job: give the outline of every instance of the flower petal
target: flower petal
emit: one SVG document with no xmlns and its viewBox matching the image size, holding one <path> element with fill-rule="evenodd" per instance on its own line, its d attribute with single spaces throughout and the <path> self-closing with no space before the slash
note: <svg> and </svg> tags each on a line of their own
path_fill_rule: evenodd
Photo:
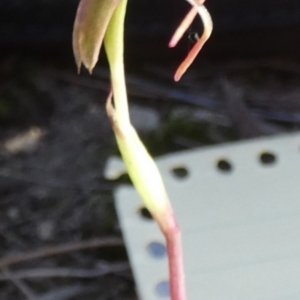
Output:
<svg viewBox="0 0 300 300">
<path fill-rule="evenodd" d="M 202 35 L 201 37 L 188 54 L 188 55 L 178 68 L 175 74 L 174 79 L 175 81 L 179 81 L 182 76 L 186 71 L 188 68 L 192 63 L 199 52 L 210 36 L 212 31 L 213 25 L 211 17 L 205 6 L 201 5 L 194 4 L 193 8 L 189 13 L 192 17 L 194 12 L 193 9 L 196 9 L 202 20 L 204 26 L 204 30 Z M 179 26 L 184 26 L 187 30 L 188 26 L 184 22 Z M 188 1 L 188 2 L 193 3 L 192 1 Z M 186 20 L 188 16 L 184 19 Z M 171 40 L 170 44 L 173 41 Z M 189 18 L 188 21 L 190 20 Z"/>
<path fill-rule="evenodd" d="M 182 37 L 189 27 L 198 13 L 198 11 L 196 7 L 192 7 L 192 8 L 183 20 L 173 35 L 169 43 L 169 47 L 172 48 L 176 46 L 178 42 Z"/>
<path fill-rule="evenodd" d="M 76 63 L 79 71 L 82 63 L 89 70 L 90 74 L 98 60 L 100 50 L 107 27 L 115 9 L 121 0 L 81 0 L 78 8 L 73 30 L 73 49 Z"/>
</svg>

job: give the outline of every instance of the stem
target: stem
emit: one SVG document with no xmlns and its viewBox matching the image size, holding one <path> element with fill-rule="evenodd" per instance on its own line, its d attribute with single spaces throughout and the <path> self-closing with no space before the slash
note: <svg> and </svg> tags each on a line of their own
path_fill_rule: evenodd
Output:
<svg viewBox="0 0 300 300">
<path fill-rule="evenodd" d="M 127 0 L 121 0 L 113 15 L 108 27 L 105 37 L 105 41 L 104 44 L 109 62 L 110 68 L 113 91 L 114 102 L 116 114 L 116 119 L 118 120 L 120 127 L 126 127 L 130 124 L 128 104 L 127 96 L 127 92 L 125 80 L 124 61 L 124 22 L 127 3 Z"/>
<path fill-rule="evenodd" d="M 170 288 L 171 298 L 173 300 L 185 300 L 186 298 L 185 281 L 183 261 L 183 254 L 182 247 L 181 232 L 179 227 L 173 214 L 171 222 L 173 223 L 172 226 L 167 229 L 164 233 L 166 239 L 168 255 L 169 263 Z"/>
<path fill-rule="evenodd" d="M 147 151 L 130 123 L 126 88 L 123 56 L 124 22 L 127 0 L 121 0 L 109 24 L 105 37 L 104 43 L 110 67 L 115 109 L 111 105 L 109 96 L 107 104 L 107 112 L 112 122 L 119 148 L 133 183 L 143 199 L 165 236 L 167 245 L 169 262 L 170 286 L 171 296 L 172 300 L 185 300 L 185 288 L 183 262 L 180 230 L 169 203 L 159 171 L 155 163 Z"/>
</svg>

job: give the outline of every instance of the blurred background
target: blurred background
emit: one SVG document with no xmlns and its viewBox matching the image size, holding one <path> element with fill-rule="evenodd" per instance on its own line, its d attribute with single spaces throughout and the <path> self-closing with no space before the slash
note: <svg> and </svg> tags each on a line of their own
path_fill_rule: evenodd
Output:
<svg viewBox="0 0 300 300">
<path fill-rule="evenodd" d="M 29 299 L 40 300 L 82 299 L 85 295 L 92 299 L 136 299 L 133 282 L 113 203 L 112 190 L 120 182 L 130 184 L 126 175 L 116 182 L 107 181 L 102 174 L 108 157 L 119 154 L 104 109 L 104 102 L 110 85 L 108 66 L 103 52 L 92 77 L 84 69 L 81 75 L 77 75 L 71 47 L 72 26 L 78 4 L 78 0 L 2 0 L 0 4 L 0 239 L 0 298 L 7 300 Z M 281 134 L 298 130 L 300 122 L 300 42 L 300 0 L 258 0 L 248 1 L 226 0 L 206 0 L 214 22 L 213 35 L 190 69 L 178 84 L 173 81 L 174 71 L 194 44 L 189 36 L 202 31 L 201 21 L 197 19 L 174 50 L 166 47 L 172 34 L 189 9 L 189 4 L 182 0 L 129 0 L 126 28 L 126 64 L 128 89 L 133 122 L 152 154 L 156 156 L 181 150 L 276 134 Z"/>
</svg>

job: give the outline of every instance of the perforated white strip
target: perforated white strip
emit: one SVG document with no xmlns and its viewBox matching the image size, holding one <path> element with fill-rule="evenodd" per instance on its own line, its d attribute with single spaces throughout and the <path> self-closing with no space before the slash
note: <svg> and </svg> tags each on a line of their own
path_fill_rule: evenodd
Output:
<svg viewBox="0 0 300 300">
<path fill-rule="evenodd" d="M 274 138 L 268 138 L 183 152 L 159 158 L 157 162 L 162 173 L 173 205 L 183 232 L 184 254 L 188 300 L 291 300 L 300 299 L 300 134 L 293 134 Z M 142 202 L 133 188 L 121 185 L 115 192 L 117 210 L 127 247 L 135 278 L 140 300 L 151 300 L 168 299 L 168 274 L 164 240 L 155 223 L 142 215 Z M 122 163 L 113 159 L 108 165 L 107 176 L 112 177 L 125 170 Z"/>
</svg>

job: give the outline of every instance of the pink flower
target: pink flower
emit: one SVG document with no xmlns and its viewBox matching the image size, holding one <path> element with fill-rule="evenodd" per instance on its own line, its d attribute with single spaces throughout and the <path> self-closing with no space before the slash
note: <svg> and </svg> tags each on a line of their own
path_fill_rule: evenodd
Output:
<svg viewBox="0 0 300 300">
<path fill-rule="evenodd" d="M 190 51 L 187 56 L 178 68 L 175 74 L 174 79 L 175 81 L 179 81 L 182 76 L 186 71 L 192 63 L 203 46 L 209 38 L 212 32 L 213 26 L 211 17 L 209 13 L 203 4 L 206 0 L 187 0 L 192 6 L 192 8 L 183 20 L 175 32 L 171 39 L 169 43 L 169 47 L 175 47 L 183 35 L 189 27 L 198 13 L 201 18 L 204 26 L 204 30 L 202 35 Z"/>
</svg>

